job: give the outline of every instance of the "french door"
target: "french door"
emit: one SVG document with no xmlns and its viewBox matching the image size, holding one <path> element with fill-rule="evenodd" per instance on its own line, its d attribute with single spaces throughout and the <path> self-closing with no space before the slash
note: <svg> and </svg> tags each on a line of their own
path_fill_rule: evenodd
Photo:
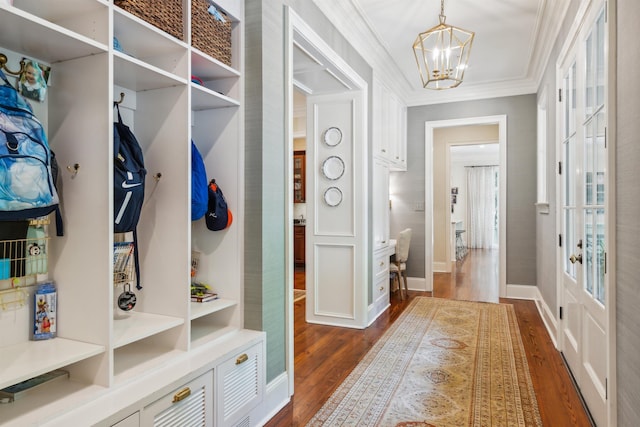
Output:
<svg viewBox="0 0 640 427">
<path fill-rule="evenodd" d="M 608 155 L 606 143 L 607 110 L 606 99 L 607 86 L 606 67 L 606 16 L 604 6 L 593 1 L 591 7 L 586 9 L 583 23 L 560 68 L 561 88 L 559 110 L 563 114 L 559 122 L 561 140 L 560 203 L 561 243 L 559 265 L 561 269 L 561 321 L 560 348 L 597 425 L 607 426 L 607 380 L 610 352 L 608 341 L 607 259 L 607 191 Z"/>
</svg>

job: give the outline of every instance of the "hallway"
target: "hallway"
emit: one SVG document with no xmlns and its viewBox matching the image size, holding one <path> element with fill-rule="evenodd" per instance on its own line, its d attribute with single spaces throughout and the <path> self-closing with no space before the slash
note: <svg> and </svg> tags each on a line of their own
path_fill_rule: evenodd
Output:
<svg viewBox="0 0 640 427">
<path fill-rule="evenodd" d="M 391 305 L 368 329 L 360 330 L 310 324 L 305 322 L 305 300 L 294 303 L 295 321 L 294 342 L 295 390 L 290 402 L 265 425 L 269 427 L 304 426 L 364 356 L 377 340 L 394 322 L 414 297 L 431 293 L 409 291 L 409 299 L 401 300 L 397 292 L 391 296 Z M 539 316 L 534 302 L 519 300 L 501 300 L 501 302 L 513 304 L 516 312 L 542 419 L 545 426 L 579 427 L 591 425 L 562 361 L 560 354 L 556 351 Z M 486 250 L 471 250 L 466 258 L 452 274 L 439 273 L 434 276 L 434 297 L 497 302 L 498 288 L 496 251 Z"/>
</svg>

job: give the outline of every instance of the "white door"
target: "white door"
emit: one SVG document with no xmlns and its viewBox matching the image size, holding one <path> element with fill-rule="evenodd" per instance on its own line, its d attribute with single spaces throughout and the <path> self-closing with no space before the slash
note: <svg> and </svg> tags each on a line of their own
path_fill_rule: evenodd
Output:
<svg viewBox="0 0 640 427">
<path fill-rule="evenodd" d="M 559 265 L 562 269 L 561 300 L 561 349 L 584 398 L 597 425 L 605 426 L 607 422 L 607 378 L 609 353 L 607 334 L 608 329 L 606 261 L 607 239 L 607 190 L 606 105 L 605 16 L 603 6 L 585 14 L 585 23 L 561 68 L 561 97 L 558 111 L 562 111 L 561 128 L 561 192 L 561 255 Z"/>
<path fill-rule="evenodd" d="M 308 322 L 359 328 L 366 327 L 367 294 L 366 273 L 366 212 L 364 208 L 366 200 L 366 157 L 362 93 L 357 90 L 348 93 L 311 96 L 307 96 L 307 176 L 306 277 L 306 316 Z"/>
</svg>

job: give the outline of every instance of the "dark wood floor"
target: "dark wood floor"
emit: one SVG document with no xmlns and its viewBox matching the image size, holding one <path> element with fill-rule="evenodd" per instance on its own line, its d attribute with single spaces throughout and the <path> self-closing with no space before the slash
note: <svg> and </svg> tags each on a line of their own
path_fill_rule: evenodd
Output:
<svg viewBox="0 0 640 427">
<path fill-rule="evenodd" d="M 391 306 L 369 328 L 362 330 L 307 324 L 305 320 L 305 299 L 295 303 L 295 315 L 294 348 L 295 366 L 294 393 L 289 404 L 267 423 L 266 427 L 295 426 L 304 426 L 363 357 L 369 349 L 399 316 L 413 298 L 431 293 L 409 291 L 409 299 L 401 300 L 397 293 L 391 296 Z M 533 301 L 499 299 L 502 302 L 514 305 L 544 426 L 559 427 L 589 426 L 590 424 L 559 353 L 555 350 Z M 483 250 L 472 250 L 465 260 L 451 274 L 439 273 L 434 275 L 434 296 L 442 298 L 497 302 L 498 288 L 497 251 Z"/>
</svg>

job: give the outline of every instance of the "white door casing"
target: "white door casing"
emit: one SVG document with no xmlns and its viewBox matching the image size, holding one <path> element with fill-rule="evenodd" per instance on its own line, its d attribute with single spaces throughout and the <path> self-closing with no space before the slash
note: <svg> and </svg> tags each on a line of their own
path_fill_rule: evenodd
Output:
<svg viewBox="0 0 640 427">
<path fill-rule="evenodd" d="M 472 125 L 498 124 L 498 138 L 499 148 L 499 229 L 499 297 L 510 297 L 507 287 L 506 280 L 506 210 L 507 196 L 506 192 L 507 162 L 507 115 L 497 115 L 495 116 L 487 116 L 425 122 L 425 249 L 425 269 L 426 291 L 433 291 L 433 160 L 434 129 L 439 128 Z"/>
<path fill-rule="evenodd" d="M 578 14 L 577 23 L 558 63 L 558 86 L 561 90 L 558 101 L 558 157 L 561 162 L 559 167 L 557 224 L 562 236 L 558 251 L 559 300 L 561 307 L 559 335 L 559 346 L 595 422 L 599 427 L 611 423 L 611 408 L 608 402 L 608 378 L 611 373 L 610 321 L 610 307 L 606 256 L 610 241 L 608 236 L 610 212 L 608 191 L 610 174 L 606 136 L 607 122 L 607 27 L 604 3 L 600 1 L 584 1 Z"/>
<path fill-rule="evenodd" d="M 354 179 L 359 188 L 356 199 L 356 211 L 359 215 L 357 219 L 356 229 L 360 231 L 356 236 L 359 248 L 356 252 L 355 264 L 359 270 L 353 275 L 362 289 L 356 298 L 364 297 L 362 310 L 366 312 L 366 282 L 365 271 L 368 267 L 365 257 L 368 240 L 366 233 L 368 222 L 362 210 L 368 205 L 366 179 L 367 169 L 365 160 L 368 154 L 367 145 L 367 117 L 363 112 L 368 104 L 368 83 L 342 58 L 289 6 L 284 6 L 285 44 L 285 121 L 286 157 L 287 171 L 285 177 L 285 187 L 287 204 L 284 217 L 286 234 L 285 255 L 287 300 L 286 315 L 286 360 L 288 395 L 294 395 L 294 335 L 293 289 L 294 283 L 293 243 L 293 161 L 291 153 L 293 152 L 293 91 L 294 85 L 306 94 L 323 91 L 311 84 L 303 85 L 296 76 L 295 49 L 312 59 L 310 63 L 324 69 L 324 77 L 331 75 L 338 85 L 344 87 L 343 93 L 355 91 L 356 124 L 354 134 L 360 161 L 358 169 L 360 175 Z M 308 214 L 306 231 L 313 226 Z M 308 204 L 307 213 L 312 205 Z M 361 315 L 363 323 L 365 316 Z"/>
</svg>

